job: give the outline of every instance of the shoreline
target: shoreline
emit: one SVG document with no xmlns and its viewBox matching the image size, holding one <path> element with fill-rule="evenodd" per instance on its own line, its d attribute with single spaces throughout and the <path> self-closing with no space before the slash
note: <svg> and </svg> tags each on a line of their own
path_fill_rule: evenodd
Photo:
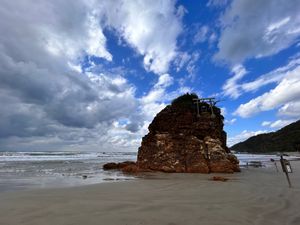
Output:
<svg viewBox="0 0 300 225">
<path fill-rule="evenodd" d="M 240 152 L 230 151 L 234 154 L 242 154 L 257 155 L 271 155 L 280 156 L 280 154 L 285 154 L 289 156 L 290 157 L 300 157 L 300 152 Z"/>
<path fill-rule="evenodd" d="M 72 161 L 68 153 L 66 156 L 62 153 L 52 153 L 39 152 L 38 154 L 30 152 L 17 152 L 0 156 L 0 193 L 12 190 L 20 191 L 18 190 L 32 189 L 83 186 L 100 183 L 113 182 L 120 180 L 135 179 L 136 176 L 125 174 L 119 171 L 105 171 L 102 169 L 102 165 L 109 162 L 135 161 L 135 155 L 131 153 L 98 153 L 87 154 L 83 155 L 82 153 L 72 153 Z M 272 157 L 277 162 L 280 156 L 270 155 L 244 154 L 236 154 L 240 161 L 240 167 L 242 168 L 247 166 L 247 162 L 253 161 L 260 161 L 264 166 L 269 167 L 274 165 L 270 160 Z M 296 154 L 289 154 L 292 156 L 284 157 L 291 161 L 295 159 Z M 49 155 L 51 155 L 49 162 Z M 24 154 L 26 155 L 24 160 Z M 20 162 L 20 157 L 22 157 Z"/>
<path fill-rule="evenodd" d="M 170 225 L 181 224 L 205 224 L 209 225 L 249 224 L 300 224 L 300 214 L 298 208 L 298 204 L 300 200 L 300 161 L 290 161 L 295 173 L 289 174 L 294 188 L 289 188 L 285 177 L 281 170 L 277 173 L 275 167 L 267 168 L 244 168 L 241 173 L 227 174 L 167 174 L 161 173 L 149 174 L 142 178 L 130 181 L 112 182 L 67 188 L 43 189 L 0 193 L 0 217 L 3 224 L 9 225 L 20 224 L 29 225 L 68 224 L 72 225 L 91 224 L 110 224 L 114 225 L 123 224 L 133 225 L 137 224 L 166 224 Z M 214 175 L 219 175 L 230 179 L 226 182 L 220 182 L 208 180 Z"/>
</svg>

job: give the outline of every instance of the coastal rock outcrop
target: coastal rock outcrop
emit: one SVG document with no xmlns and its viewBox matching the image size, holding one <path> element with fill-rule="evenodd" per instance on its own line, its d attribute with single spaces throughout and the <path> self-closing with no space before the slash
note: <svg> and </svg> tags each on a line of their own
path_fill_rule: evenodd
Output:
<svg viewBox="0 0 300 225">
<path fill-rule="evenodd" d="M 226 145 L 226 134 L 223 130 L 223 122 L 224 118 L 221 114 L 221 111 L 210 98 L 208 103 L 205 99 L 199 100 L 197 95 L 193 94 L 186 94 L 179 97 L 157 114 L 153 121 L 149 126 L 149 133 L 143 137 L 141 145 L 138 151 L 137 163 L 129 166 L 128 171 L 149 171 L 201 173 L 208 173 L 212 172 L 225 173 L 231 173 L 240 171 L 238 159 L 230 152 Z M 126 166 L 122 168 L 126 172 Z M 194 99 L 198 99 L 195 104 Z"/>
<path fill-rule="evenodd" d="M 131 166 L 129 167 L 134 167 L 136 166 L 136 162 L 130 161 L 126 161 L 124 162 L 116 163 L 112 162 L 104 164 L 103 167 L 104 170 L 111 170 L 115 169 L 122 170 L 125 168 Z"/>
<path fill-rule="evenodd" d="M 230 173 L 239 171 L 239 162 L 235 156 L 231 154 L 226 145 L 226 134 L 223 130 L 223 122 L 224 118 L 221 114 L 221 110 L 212 103 L 211 104 L 204 101 L 199 101 L 195 104 L 194 99 L 199 98 L 193 94 L 186 94 L 176 99 L 168 106 L 159 113 L 156 116 L 149 126 L 149 133 L 143 138 L 141 146 L 138 151 L 137 166 L 141 169 L 148 169 L 156 171 L 173 172 L 209 173 L 210 172 Z"/>
</svg>

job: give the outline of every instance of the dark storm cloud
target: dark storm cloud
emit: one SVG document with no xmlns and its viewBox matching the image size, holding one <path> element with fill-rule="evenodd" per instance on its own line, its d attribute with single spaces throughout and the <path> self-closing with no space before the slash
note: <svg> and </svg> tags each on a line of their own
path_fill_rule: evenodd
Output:
<svg viewBox="0 0 300 225">
<path fill-rule="evenodd" d="M 141 63 L 147 71 L 151 71 L 161 76 L 166 72 L 177 51 L 177 37 L 182 30 L 181 24 L 184 9 L 181 5 L 176 8 L 176 2 L 172 0 L 166 1 L 156 0 L 150 6 L 147 1 L 116 1 L 84 0 L 73 1 L 69 0 L 32 0 L 20 1 L 2 0 L 0 6 L 0 146 L 0 150 L 7 149 L 18 149 L 23 150 L 64 148 L 64 146 L 74 149 L 85 146 L 89 149 L 101 146 L 102 150 L 111 150 L 121 148 L 128 150 L 139 144 L 139 140 L 147 127 L 143 125 L 164 105 L 156 103 L 157 99 L 150 96 L 146 103 L 135 97 L 135 87 L 128 83 L 123 72 L 118 69 L 108 71 L 96 69 L 102 65 L 94 65 L 90 63 L 91 68 L 81 68 L 87 58 L 101 58 L 108 62 L 109 67 L 114 65 L 113 56 L 107 48 L 105 35 L 102 30 L 108 28 L 144 59 Z M 163 94 L 166 87 L 162 87 L 158 91 Z M 148 27 L 147 32 L 141 32 L 144 26 Z M 126 121 L 126 124 L 120 125 L 119 121 Z M 147 13 L 140 12 L 147 8 Z M 138 25 L 136 16 L 140 18 Z M 168 31 L 164 30 L 167 25 Z"/>
<path fill-rule="evenodd" d="M 134 88 L 130 86 L 124 78 L 116 74 L 105 75 L 92 73 L 86 74 L 74 71 L 69 67 L 70 63 L 76 63 L 84 53 L 85 44 L 90 27 L 86 25 L 89 19 L 87 12 L 87 5 L 77 1 L 71 4 L 67 1 L 21 1 L 17 4 L 11 1 L 1 1 L 0 12 L 0 105 L 0 148 L 11 146 L 11 141 L 18 141 L 22 146 L 26 146 L 26 140 L 31 143 L 36 139 L 47 146 L 47 140 L 52 140 L 59 145 L 68 144 L 73 142 L 79 143 L 99 135 L 105 136 L 113 121 L 117 120 L 122 117 L 131 118 L 135 113 L 137 103 L 134 97 Z"/>
</svg>

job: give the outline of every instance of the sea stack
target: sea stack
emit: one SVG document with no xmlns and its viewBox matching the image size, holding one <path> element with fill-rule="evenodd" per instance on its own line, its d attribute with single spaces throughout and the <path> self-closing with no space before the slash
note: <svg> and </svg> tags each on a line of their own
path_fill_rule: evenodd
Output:
<svg viewBox="0 0 300 225">
<path fill-rule="evenodd" d="M 216 102 L 214 99 L 199 99 L 197 95 L 188 93 L 173 100 L 172 104 L 167 106 L 160 112 L 156 116 L 149 126 L 149 133 L 143 137 L 141 146 L 138 151 L 137 163 L 136 164 L 137 169 L 141 171 L 145 170 L 169 172 L 190 173 L 209 173 L 213 172 L 220 173 L 228 173 L 239 172 L 239 161 L 230 151 L 226 144 L 226 133 L 223 129 L 223 125 L 224 118 L 221 114 L 221 109 L 215 106 Z"/>
</svg>

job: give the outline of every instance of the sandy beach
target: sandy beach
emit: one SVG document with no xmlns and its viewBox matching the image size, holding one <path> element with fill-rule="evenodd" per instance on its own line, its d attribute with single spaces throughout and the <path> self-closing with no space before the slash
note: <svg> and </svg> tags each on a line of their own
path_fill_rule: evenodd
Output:
<svg viewBox="0 0 300 225">
<path fill-rule="evenodd" d="M 289 189 L 284 173 L 276 171 L 275 167 L 267 168 L 255 168 L 243 169 L 241 173 L 222 175 L 230 179 L 226 182 L 220 182 L 208 180 L 215 174 L 165 174 L 159 173 L 147 175 L 146 177 L 132 181 L 115 182 L 72 188 L 46 189 L 12 192 L 4 192 L 0 194 L 0 225 L 53 225 L 81 225 L 98 224 L 113 225 L 149 225 L 158 224 L 175 225 L 185 224 L 190 225 L 197 224 L 206 225 L 265 224 L 279 225 L 292 224 L 296 225 L 300 224 L 299 204 L 300 200 L 300 161 L 291 161 L 294 172 L 290 176 L 293 187 Z"/>
</svg>

